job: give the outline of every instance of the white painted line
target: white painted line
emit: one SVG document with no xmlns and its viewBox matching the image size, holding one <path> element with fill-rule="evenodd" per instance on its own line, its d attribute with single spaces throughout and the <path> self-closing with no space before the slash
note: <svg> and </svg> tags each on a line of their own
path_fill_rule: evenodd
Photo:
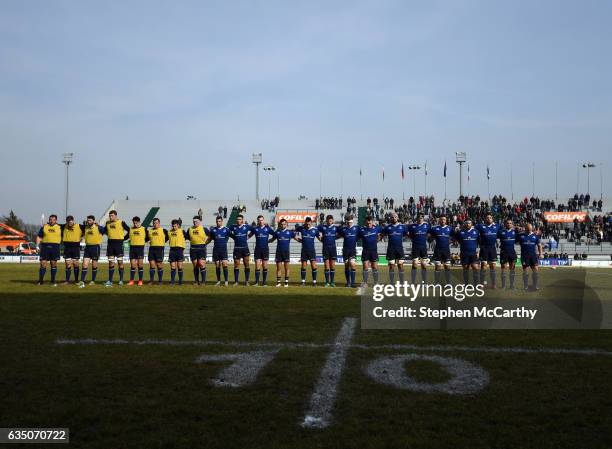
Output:
<svg viewBox="0 0 612 449">
<path fill-rule="evenodd" d="M 345 318 L 341 328 L 335 340 L 311 397 L 309 407 L 301 426 L 312 428 L 324 428 L 330 425 L 332 418 L 332 411 L 338 391 L 339 382 L 346 362 L 346 355 L 351 343 L 355 330 L 357 321 L 356 318 Z"/>
<path fill-rule="evenodd" d="M 497 353 L 514 353 L 537 354 L 560 354 L 593 356 L 597 355 L 606 356 L 612 356 L 612 351 L 608 351 L 597 349 L 548 348 L 544 347 L 540 348 L 500 347 L 473 347 L 445 345 L 435 345 L 425 346 L 401 344 L 377 345 L 364 345 L 356 344 L 351 348 L 366 350 L 412 350 L 434 352 L 474 352 Z"/>
<path fill-rule="evenodd" d="M 220 354 L 212 355 L 204 354 L 195 359 L 195 363 L 203 363 L 211 361 L 230 361 L 234 363 L 222 369 L 217 378 L 210 379 L 212 384 L 219 387 L 228 387 L 237 388 L 254 383 L 259 373 L 268 363 L 272 361 L 278 350 L 258 351 L 230 354 Z"/>
</svg>

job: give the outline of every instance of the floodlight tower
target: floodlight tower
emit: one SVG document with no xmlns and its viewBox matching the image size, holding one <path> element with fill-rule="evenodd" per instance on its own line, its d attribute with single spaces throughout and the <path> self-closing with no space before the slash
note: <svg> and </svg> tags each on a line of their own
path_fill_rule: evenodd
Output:
<svg viewBox="0 0 612 449">
<path fill-rule="evenodd" d="M 252 156 L 252 162 L 255 166 L 256 176 L 256 199 L 258 202 L 260 198 L 259 195 L 259 166 L 262 162 L 262 153 L 253 153 Z"/>
<path fill-rule="evenodd" d="M 596 166 L 595 164 L 590 162 L 587 162 L 582 165 L 583 168 L 586 168 L 587 172 L 587 194 L 591 195 L 590 194 L 590 170 L 591 168 L 595 168 Z"/>
<path fill-rule="evenodd" d="M 463 164 L 467 161 L 466 152 L 456 152 L 456 161 L 459 165 L 460 172 L 459 181 L 459 192 L 460 196 L 463 196 Z"/>
<path fill-rule="evenodd" d="M 73 161 L 74 153 L 63 153 L 63 157 L 62 162 L 66 166 L 65 175 L 66 173 L 65 186 L 66 187 L 65 194 L 65 218 L 68 214 L 69 196 L 69 166 Z"/>
</svg>

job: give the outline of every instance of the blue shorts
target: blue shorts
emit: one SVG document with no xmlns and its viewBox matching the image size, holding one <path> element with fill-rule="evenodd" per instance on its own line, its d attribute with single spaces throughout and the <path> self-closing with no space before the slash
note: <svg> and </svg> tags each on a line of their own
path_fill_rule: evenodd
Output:
<svg viewBox="0 0 612 449">
<path fill-rule="evenodd" d="M 144 259 L 144 246 L 132 246 L 131 244 L 129 251 L 129 256 L 130 260 L 139 259 Z"/>
<path fill-rule="evenodd" d="M 323 246 L 322 253 L 324 261 L 325 260 L 336 260 L 337 258 L 337 250 L 336 246 Z"/>
<path fill-rule="evenodd" d="M 234 260 L 238 259 L 242 259 L 251 255 L 248 247 L 235 247 L 233 251 L 233 258 Z"/>
<path fill-rule="evenodd" d="M 528 267 L 534 268 L 535 267 L 539 265 L 538 255 L 534 254 L 521 254 L 521 263 L 523 268 Z"/>
<path fill-rule="evenodd" d="M 60 243 L 41 243 L 40 248 L 40 260 L 47 261 L 56 261 L 60 259 Z"/>
<path fill-rule="evenodd" d="M 164 258 L 164 247 L 160 246 L 156 247 L 149 247 L 148 256 L 149 263 L 150 261 L 159 262 L 163 262 Z"/>
<path fill-rule="evenodd" d="M 204 245 L 191 245 L 190 250 L 190 258 L 192 261 L 197 260 L 206 260 L 207 252 L 206 246 Z"/>
<path fill-rule="evenodd" d="M 123 240 L 108 240 L 107 247 L 107 257 L 111 258 L 112 257 L 123 258 L 124 254 Z"/>
<path fill-rule="evenodd" d="M 275 262 L 279 263 L 282 262 L 289 262 L 290 260 L 290 254 L 289 249 L 278 249 L 277 247 L 275 257 Z"/>
<path fill-rule="evenodd" d="M 68 259 L 79 260 L 80 258 L 80 244 L 76 243 L 77 244 L 66 244 L 65 242 L 64 247 L 64 259 Z"/>
<path fill-rule="evenodd" d="M 434 249 L 433 256 L 433 261 L 445 264 L 450 263 L 451 257 L 450 249 L 448 248 L 439 248 L 435 247 Z"/>
<path fill-rule="evenodd" d="M 412 259 L 416 259 L 418 258 L 423 259 L 427 259 L 428 257 L 427 248 L 425 247 L 412 247 L 411 254 Z"/>
<path fill-rule="evenodd" d="M 254 252 L 254 258 L 257 260 L 261 260 L 268 261 L 269 259 L 269 248 L 267 247 L 261 247 L 261 248 L 256 246 Z"/>
<path fill-rule="evenodd" d="M 370 249 L 364 248 L 363 247 L 361 259 L 362 257 L 362 262 L 368 261 L 369 262 L 378 262 L 379 257 L 377 251 L 377 249 Z"/>
<path fill-rule="evenodd" d="M 460 257 L 461 263 L 461 265 L 471 265 L 478 262 L 479 261 L 477 257 L 476 253 L 471 253 L 465 254 L 467 253 L 461 253 Z"/>
<path fill-rule="evenodd" d="M 316 261 L 316 253 L 314 248 L 308 248 L 302 247 L 301 254 L 301 261 L 303 262 L 312 261 Z"/>
<path fill-rule="evenodd" d="M 352 261 L 350 260 L 355 260 L 357 256 L 356 247 L 350 248 L 344 248 L 343 246 L 342 252 L 342 256 L 345 263 Z"/>
<path fill-rule="evenodd" d="M 497 258 L 497 252 L 495 247 L 489 247 L 485 246 L 480 248 L 480 261 L 492 262 L 496 262 Z"/>
<path fill-rule="evenodd" d="M 405 257 L 405 255 L 403 247 L 397 247 L 389 245 L 387 249 L 386 255 L 387 261 L 403 260 Z"/>
<path fill-rule="evenodd" d="M 517 255 L 515 251 L 504 251 L 502 250 L 500 254 L 500 260 L 501 264 L 511 263 L 515 263 L 517 260 Z"/>
<path fill-rule="evenodd" d="M 98 260 L 100 256 L 100 245 L 86 245 L 84 251 L 83 255 L 83 259 L 90 259 L 94 261 Z"/>
<path fill-rule="evenodd" d="M 171 247 L 169 253 L 169 262 L 183 262 L 184 260 L 184 248 L 178 247 Z"/>
<path fill-rule="evenodd" d="M 214 246 L 213 249 L 213 253 L 212 258 L 214 262 L 221 261 L 227 261 L 228 259 L 227 247 L 220 247 Z"/>
</svg>

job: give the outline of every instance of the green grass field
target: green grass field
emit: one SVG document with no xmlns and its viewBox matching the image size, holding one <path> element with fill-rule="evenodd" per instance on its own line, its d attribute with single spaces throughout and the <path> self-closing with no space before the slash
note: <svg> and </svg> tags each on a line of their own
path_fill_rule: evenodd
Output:
<svg viewBox="0 0 612 449">
<path fill-rule="evenodd" d="M 167 286 L 116 287 L 35 286 L 37 265 L 0 265 L 0 427 L 69 427 L 72 448 L 426 448 L 612 448 L 612 330 L 575 331 L 380 331 L 359 329 L 358 322 L 344 355 L 347 361 L 337 380 L 334 398 L 324 397 L 331 405 L 329 426 L 312 429 L 301 425 L 312 407 L 312 396 L 322 382 L 324 390 L 331 379 L 320 375 L 331 362 L 347 318 L 359 318 L 360 302 L 353 289 L 285 288 Z M 423 385 L 443 384 L 453 377 L 429 356 L 460 359 L 484 370 L 489 382 L 479 391 L 463 394 L 401 389 L 375 380 L 365 370 L 377 358 L 408 354 L 427 356 L 404 365 L 407 375 Z M 269 362 L 240 372 L 257 375 L 240 387 L 218 386 L 211 379 L 231 380 L 227 370 L 232 361 L 213 360 L 195 363 L 202 356 L 258 352 L 270 353 Z M 583 272 L 585 281 L 600 298 L 612 301 L 612 271 L 596 269 Z M 540 295 L 576 269 L 542 270 Z M 99 270 L 98 281 L 106 281 L 106 269 Z M 298 267 L 293 267 L 292 280 L 299 279 Z M 215 275 L 209 266 L 208 280 Z M 342 268 L 337 279 L 344 282 Z M 272 269 L 268 282 L 276 278 Z M 57 277 L 63 281 L 63 267 Z"/>
</svg>

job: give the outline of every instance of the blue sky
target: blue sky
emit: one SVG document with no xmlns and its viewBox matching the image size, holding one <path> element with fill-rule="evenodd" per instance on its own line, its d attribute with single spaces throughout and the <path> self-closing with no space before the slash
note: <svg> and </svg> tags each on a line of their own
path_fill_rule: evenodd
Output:
<svg viewBox="0 0 612 449">
<path fill-rule="evenodd" d="M 448 197 L 458 195 L 458 175 L 453 152 L 467 151 L 472 178 L 468 191 L 487 195 L 486 166 L 491 168 L 491 191 L 510 195 L 510 170 L 513 166 L 515 198 L 532 193 L 531 166 L 536 163 L 536 193 L 554 198 L 554 165 L 558 161 L 560 198 L 576 192 L 577 162 L 592 161 L 608 170 L 612 145 L 612 2 L 528 1 L 455 1 L 441 2 L 380 1 L 315 2 L 5 1 L 0 16 L 0 202 L 2 214 L 12 209 L 31 222 L 44 213 L 63 212 L 63 151 L 77 154 L 72 170 L 72 213 L 99 215 L 114 198 L 181 199 L 190 193 L 200 198 L 254 198 L 254 173 L 250 162 L 251 152 L 263 152 L 264 162 L 277 167 L 282 197 L 318 196 L 321 176 L 323 194 L 359 194 L 359 167 L 363 167 L 363 194 L 411 195 L 413 186 L 410 172 L 402 183 L 399 166 L 428 163 L 428 192 L 443 197 L 442 167 L 448 161 Z M 599 167 L 591 172 L 591 193 L 600 196 Z M 424 193 L 422 171 L 417 180 L 417 192 Z M 586 173 L 582 171 L 579 188 L 586 191 Z M 267 178 L 262 175 L 261 192 L 267 194 Z M 609 184 L 603 185 L 604 196 L 609 196 Z M 383 166 L 386 174 L 384 186 L 380 180 Z"/>
</svg>

